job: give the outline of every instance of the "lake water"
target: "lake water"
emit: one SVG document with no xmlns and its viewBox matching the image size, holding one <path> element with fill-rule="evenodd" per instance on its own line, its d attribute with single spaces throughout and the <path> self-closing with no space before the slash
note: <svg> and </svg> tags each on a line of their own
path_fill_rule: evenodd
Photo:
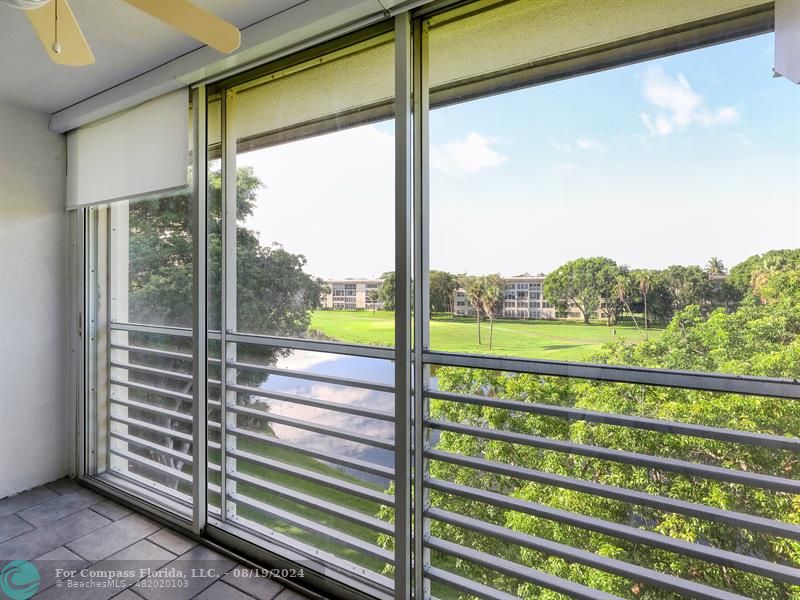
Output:
<svg viewBox="0 0 800 600">
<path fill-rule="evenodd" d="M 302 351 L 294 351 L 291 355 L 281 358 L 276 367 L 324 375 L 351 378 L 382 384 L 394 385 L 394 362 L 386 360 Z M 281 376 L 271 375 L 261 386 L 262 389 L 294 394 L 344 405 L 362 407 L 394 413 L 394 395 L 390 393 Z M 312 423 L 338 428 L 387 441 L 394 441 L 394 423 L 276 400 L 269 399 L 270 412 Z M 392 466 L 394 462 L 393 452 L 280 424 L 274 423 L 272 427 L 276 436 L 284 440 L 312 448 L 319 451 L 355 458 L 384 466 Z M 366 480 L 387 485 L 387 480 L 358 471 L 346 469 L 350 473 Z"/>
</svg>

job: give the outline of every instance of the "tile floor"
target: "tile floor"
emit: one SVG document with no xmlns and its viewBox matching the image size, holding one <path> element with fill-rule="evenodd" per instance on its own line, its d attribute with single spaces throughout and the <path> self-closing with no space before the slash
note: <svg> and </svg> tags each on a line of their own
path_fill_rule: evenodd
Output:
<svg viewBox="0 0 800 600">
<path fill-rule="evenodd" d="M 254 576 L 253 571 L 222 555 L 115 503 L 66 478 L 40 487 L 0 500 L 0 571 L 11 561 L 23 560 L 33 563 L 40 575 L 39 591 L 34 598 L 89 600 L 162 600 L 305 600 L 306 596 L 285 588 L 270 578 Z"/>
</svg>

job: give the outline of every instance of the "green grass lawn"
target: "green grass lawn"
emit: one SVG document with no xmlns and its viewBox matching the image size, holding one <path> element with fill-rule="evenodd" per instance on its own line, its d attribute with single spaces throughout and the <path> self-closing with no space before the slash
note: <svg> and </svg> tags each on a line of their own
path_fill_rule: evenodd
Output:
<svg viewBox="0 0 800 600">
<path fill-rule="evenodd" d="M 434 316 L 430 325 L 431 347 L 436 350 L 464 353 L 508 355 L 530 358 L 579 361 L 587 359 L 605 343 L 622 339 L 634 343 L 642 341 L 645 335 L 631 323 L 610 327 L 600 322 L 587 325 L 576 321 L 499 319 L 495 321 L 492 349 L 489 348 L 490 323 L 482 321 L 481 328 L 482 344 L 478 344 L 476 323 L 474 319 Z M 394 314 L 390 312 L 318 310 L 312 313 L 310 329 L 318 331 L 329 338 L 344 342 L 388 346 L 393 346 Z M 649 333 L 651 339 L 660 334 L 661 330 L 651 327 Z"/>
</svg>

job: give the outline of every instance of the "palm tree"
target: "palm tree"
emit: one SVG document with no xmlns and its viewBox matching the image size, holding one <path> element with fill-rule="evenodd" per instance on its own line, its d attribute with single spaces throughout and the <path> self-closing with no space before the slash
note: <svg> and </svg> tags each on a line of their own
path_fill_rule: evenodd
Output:
<svg viewBox="0 0 800 600">
<path fill-rule="evenodd" d="M 484 286 L 483 293 L 481 300 L 484 311 L 490 320 L 490 341 L 489 346 L 491 351 L 493 340 L 493 324 L 497 309 L 502 303 L 504 292 L 502 287 L 492 282 Z"/>
<path fill-rule="evenodd" d="M 464 282 L 464 286 L 468 300 L 475 311 L 478 330 L 478 345 L 482 344 L 481 338 L 480 317 L 483 304 L 484 286 L 484 280 L 480 277 L 467 277 Z"/>
<path fill-rule="evenodd" d="M 653 275 L 651 271 L 647 270 L 643 270 L 638 272 L 637 280 L 643 297 L 644 307 L 644 315 L 645 337 L 646 341 L 648 338 L 648 317 L 647 296 L 652 285 L 653 281 Z"/>
<path fill-rule="evenodd" d="M 372 304 L 373 311 L 374 315 L 376 312 L 377 304 L 380 298 L 379 290 L 375 289 L 367 291 L 366 298 L 367 302 Z"/>
<path fill-rule="evenodd" d="M 717 257 L 711 257 L 707 263 L 706 268 L 709 277 L 723 275 L 727 273 L 726 269 L 722 260 Z"/>
<path fill-rule="evenodd" d="M 630 276 L 626 273 L 622 273 L 615 278 L 614 287 L 614 291 L 620 304 L 622 305 L 623 309 L 627 309 L 638 331 L 639 327 L 634 314 L 627 301 L 632 283 Z"/>
<path fill-rule="evenodd" d="M 780 270 L 780 265 L 778 261 L 765 258 L 757 268 L 752 273 L 750 282 L 754 295 L 759 298 L 762 304 L 765 303 L 763 289 L 769 280 L 776 272 Z"/>
</svg>

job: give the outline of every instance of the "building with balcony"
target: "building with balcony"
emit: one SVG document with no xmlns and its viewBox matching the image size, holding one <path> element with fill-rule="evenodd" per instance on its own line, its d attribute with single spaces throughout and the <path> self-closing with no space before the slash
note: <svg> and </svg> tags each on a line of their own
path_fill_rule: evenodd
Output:
<svg viewBox="0 0 800 600">
<path fill-rule="evenodd" d="M 797 118 L 800 12 L 796 0 L 309 0 L 158 2 L 66 0 L 0 0 L 0 597 L 49 599 L 308 600 L 495 600 L 663 598 L 796 599 L 800 583 L 800 400 L 797 195 L 800 124 Z M 606 329 L 551 323 L 473 326 L 430 317 L 424 293 L 432 257 L 458 266 L 467 252 L 486 260 L 490 251 L 517 262 L 539 255 L 543 246 L 555 262 L 577 254 L 607 253 L 664 266 L 709 250 L 737 263 L 728 282 L 741 307 L 706 315 L 696 310 L 626 342 L 603 346 Z M 376 263 L 390 255 L 397 278 L 393 321 L 353 317 L 346 334 L 323 336 L 310 327 L 324 289 L 311 266 L 326 272 L 376 272 L 351 262 L 374 254 Z M 504 317 L 548 318 L 539 276 L 506 280 Z M 328 308 L 364 310 L 379 280 L 329 281 Z"/>
<path fill-rule="evenodd" d="M 323 308 L 334 310 L 383 310 L 383 302 L 378 299 L 376 295 L 383 284 L 383 279 L 366 279 L 349 278 L 336 280 L 326 280 L 325 284 L 327 288 L 323 302 Z"/>
<path fill-rule="evenodd" d="M 544 299 L 543 292 L 544 273 L 534 276 L 521 276 L 505 278 L 502 308 L 499 314 L 502 318 L 521 319 L 555 319 L 560 317 L 553 306 Z M 475 309 L 470 303 L 465 289 L 459 287 L 454 293 L 454 316 L 475 316 Z M 581 312 L 572 306 L 565 317 L 571 319 L 582 319 Z M 600 308 L 592 318 L 602 319 L 602 312 Z"/>
</svg>

